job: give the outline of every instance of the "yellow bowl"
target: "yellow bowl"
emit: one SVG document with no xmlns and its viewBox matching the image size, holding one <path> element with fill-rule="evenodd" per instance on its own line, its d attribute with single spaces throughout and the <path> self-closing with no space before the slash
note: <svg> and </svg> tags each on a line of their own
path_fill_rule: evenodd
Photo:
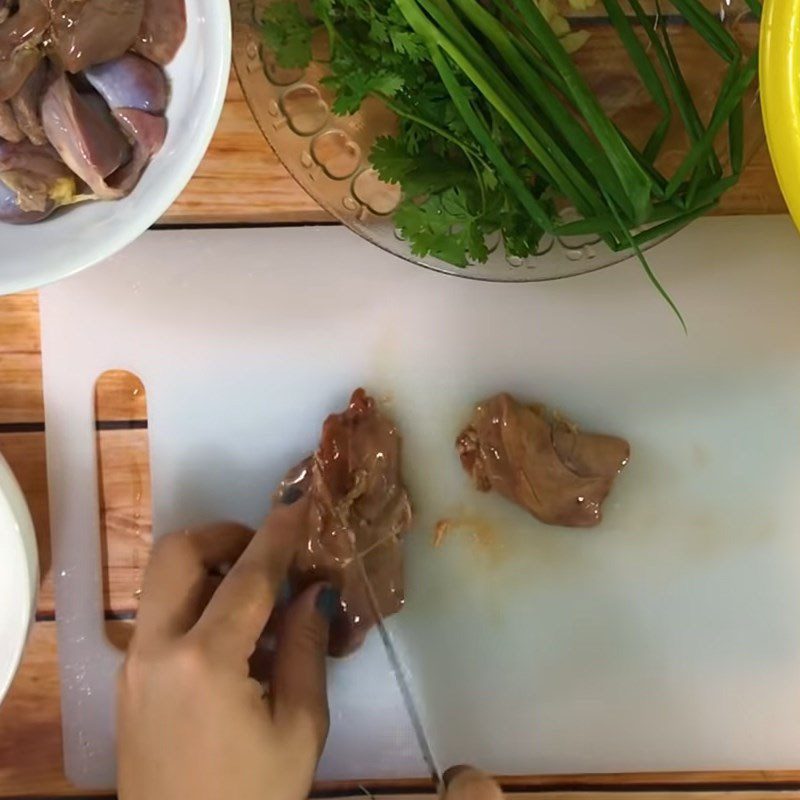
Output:
<svg viewBox="0 0 800 800">
<path fill-rule="evenodd" d="M 760 90 L 763 121 L 770 154 L 780 187 L 795 225 L 800 229 L 800 0 L 766 0 L 762 15 L 760 35 Z"/>
</svg>

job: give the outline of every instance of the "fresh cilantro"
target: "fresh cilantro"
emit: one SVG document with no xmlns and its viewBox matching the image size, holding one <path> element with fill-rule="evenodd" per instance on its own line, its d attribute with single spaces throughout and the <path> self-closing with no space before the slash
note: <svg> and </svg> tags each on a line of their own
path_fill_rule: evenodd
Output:
<svg viewBox="0 0 800 800">
<path fill-rule="evenodd" d="M 389 30 L 382 18 L 377 15 L 370 21 L 369 33 L 371 38 L 380 43 L 389 43 Z"/>
<path fill-rule="evenodd" d="M 388 36 L 389 39 L 395 52 L 405 56 L 415 63 L 423 61 L 428 55 L 428 49 L 420 39 L 413 32 L 396 29 L 390 29 Z"/>
<path fill-rule="evenodd" d="M 265 8 L 262 20 L 262 34 L 265 43 L 274 53 L 279 66 L 289 69 L 294 68 L 306 68 L 312 59 L 311 43 L 313 30 L 311 25 L 301 13 L 295 0 L 278 0 Z"/>
<path fill-rule="evenodd" d="M 389 136 L 382 136 L 375 141 L 370 154 L 370 161 L 383 181 L 394 184 L 399 183 L 415 169 L 415 159 L 398 138 Z"/>
<path fill-rule="evenodd" d="M 355 69 L 345 74 L 334 74 L 323 79 L 324 84 L 334 89 L 336 97 L 331 107 L 333 112 L 338 115 L 352 114 L 357 111 L 364 99 L 371 94 L 387 98 L 393 98 L 403 87 L 403 78 L 386 70 L 380 70 L 370 73 Z"/>
<path fill-rule="evenodd" d="M 513 257 L 524 258 L 537 253 L 543 234 L 542 230 L 518 204 L 514 203 L 511 208 L 506 207 L 500 225 L 506 254 Z"/>
<path fill-rule="evenodd" d="M 414 254 L 422 257 L 430 255 L 461 267 L 467 266 L 471 261 L 484 262 L 488 257 L 488 250 L 485 240 L 486 231 L 482 223 L 481 214 L 472 208 L 467 194 L 458 188 L 452 188 L 420 200 L 405 199 L 395 213 L 394 221 L 402 236 L 409 241 Z"/>
<path fill-rule="evenodd" d="M 456 186 L 472 192 L 479 192 L 476 176 L 473 169 L 460 154 L 453 152 L 446 156 L 437 155 L 429 151 L 417 154 L 408 150 L 406 141 L 397 137 L 384 136 L 377 139 L 370 153 L 370 161 L 382 180 L 388 183 L 399 183 L 402 187 L 405 196 L 413 198 L 437 193 Z"/>
</svg>

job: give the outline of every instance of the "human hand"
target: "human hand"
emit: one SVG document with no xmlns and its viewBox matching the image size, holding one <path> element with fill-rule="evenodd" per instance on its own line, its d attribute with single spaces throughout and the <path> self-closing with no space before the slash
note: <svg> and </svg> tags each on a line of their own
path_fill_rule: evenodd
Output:
<svg viewBox="0 0 800 800">
<path fill-rule="evenodd" d="M 268 693 L 250 674 L 249 661 L 273 610 L 302 530 L 307 502 L 274 509 L 257 533 L 230 523 L 176 533 L 158 540 L 146 572 L 136 628 L 118 683 L 118 789 L 120 800 L 297 800 L 306 799 L 328 731 L 325 661 L 329 622 L 338 607 L 338 595 L 324 583 L 312 586 L 291 602 L 281 620 Z M 232 563 L 223 579 L 219 571 Z"/>
</svg>

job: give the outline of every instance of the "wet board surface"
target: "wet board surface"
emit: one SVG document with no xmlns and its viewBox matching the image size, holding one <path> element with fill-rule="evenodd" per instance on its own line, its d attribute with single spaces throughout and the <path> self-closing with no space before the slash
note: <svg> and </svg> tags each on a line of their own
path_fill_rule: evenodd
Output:
<svg viewBox="0 0 800 800">
<path fill-rule="evenodd" d="M 112 689 L 118 654 L 103 640 L 93 422 L 93 382 L 107 368 L 127 369 L 141 376 L 148 398 L 155 533 L 221 517 L 257 523 L 283 470 L 314 447 L 325 414 L 343 408 L 352 387 L 364 385 L 385 401 L 405 435 L 406 472 L 418 516 L 407 542 L 407 606 L 388 626 L 410 677 L 439 765 L 471 761 L 505 774 L 800 768 L 800 345 L 800 241 L 786 218 L 702 220 L 649 255 L 688 321 L 688 337 L 633 263 L 549 285 L 487 285 L 428 273 L 383 253 L 337 228 L 151 232 L 108 263 L 42 291 L 44 383 L 67 774 L 85 787 L 113 784 Z M 492 496 L 475 494 L 462 472 L 452 443 L 474 402 L 500 389 L 551 405 L 590 430 L 622 435 L 632 443 L 632 461 L 611 495 L 601 528 L 580 532 L 546 527 Z M 320 778 L 412 777 L 425 774 L 397 688 L 376 635 L 356 658 L 334 664 L 331 690 L 334 723 Z M 468 521 L 434 549 L 433 528 L 442 517 Z"/>
</svg>

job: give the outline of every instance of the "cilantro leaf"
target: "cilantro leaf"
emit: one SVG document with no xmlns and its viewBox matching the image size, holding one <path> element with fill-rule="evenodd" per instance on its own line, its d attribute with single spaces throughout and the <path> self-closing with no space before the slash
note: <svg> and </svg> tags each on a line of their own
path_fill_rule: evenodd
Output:
<svg viewBox="0 0 800 800">
<path fill-rule="evenodd" d="M 370 22 L 369 32 L 371 38 L 380 43 L 388 43 L 390 39 L 389 31 L 384 21 L 379 15 L 375 15 Z"/>
<path fill-rule="evenodd" d="M 452 153 L 442 157 L 430 151 L 418 153 L 408 150 L 406 138 L 383 136 L 376 139 L 370 154 L 370 162 L 377 171 L 381 179 L 388 183 L 399 183 L 402 187 L 405 196 L 412 198 L 437 193 L 456 186 L 467 192 L 477 192 L 476 177 L 473 171 L 460 154 Z"/>
<path fill-rule="evenodd" d="M 322 83 L 335 89 L 337 95 L 331 107 L 333 112 L 338 115 L 344 115 L 351 114 L 357 111 L 364 99 L 372 93 L 386 97 L 394 97 L 403 87 L 403 79 L 399 76 L 385 70 L 378 70 L 370 73 L 355 69 L 348 72 L 339 72 L 323 79 Z"/>
<path fill-rule="evenodd" d="M 386 182 L 394 184 L 399 183 L 414 169 L 415 163 L 414 157 L 397 137 L 381 136 L 376 139 L 370 154 L 370 161 L 372 165 L 378 172 L 381 179 Z"/>
<path fill-rule="evenodd" d="M 390 29 L 388 35 L 390 41 L 395 52 L 406 56 L 412 61 L 416 63 L 420 62 L 429 57 L 429 51 L 427 47 L 418 36 L 411 31 L 407 31 L 398 29 Z"/>
<path fill-rule="evenodd" d="M 294 0 L 278 0 L 265 8 L 262 18 L 262 34 L 265 44 L 275 55 L 278 64 L 285 69 L 306 68 L 312 59 L 311 41 L 312 37 L 312 27 L 308 20 L 303 16 Z"/>
<path fill-rule="evenodd" d="M 438 194 L 434 194 L 420 201 L 405 199 L 395 213 L 394 221 L 402 236 L 407 239 L 414 254 L 422 257 L 430 255 L 461 267 L 467 266 L 470 260 L 483 262 L 488 258 L 488 249 L 485 240 L 485 232 L 479 214 L 472 210 L 467 195 L 457 188 L 450 188 Z"/>
</svg>

